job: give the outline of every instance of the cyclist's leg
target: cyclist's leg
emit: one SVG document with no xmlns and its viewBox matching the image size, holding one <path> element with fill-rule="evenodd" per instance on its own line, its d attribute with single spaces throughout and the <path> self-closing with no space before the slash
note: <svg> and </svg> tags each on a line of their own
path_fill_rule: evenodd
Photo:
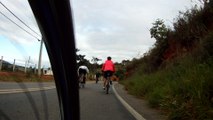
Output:
<svg viewBox="0 0 213 120">
<path fill-rule="evenodd" d="M 111 81 L 113 72 L 111 71 L 106 71 L 106 80 L 108 77 L 108 81 L 107 79 L 106 83 Z"/>
<path fill-rule="evenodd" d="M 82 79 L 83 69 L 80 68 L 79 71 L 79 83 L 83 82 L 82 81 Z"/>
<path fill-rule="evenodd" d="M 83 87 L 82 86 L 82 77 L 83 77 L 81 72 L 80 74 L 79 72 L 79 88 Z"/>
<path fill-rule="evenodd" d="M 103 87 L 105 90 L 106 82 L 106 78 L 104 76 L 103 81 Z"/>
<path fill-rule="evenodd" d="M 100 75 L 97 79 L 97 83 L 100 79 Z"/>
<path fill-rule="evenodd" d="M 83 72 L 82 77 L 82 83 L 86 82 L 85 81 L 85 74 Z"/>
<path fill-rule="evenodd" d="M 104 71 L 103 82 L 103 89 L 105 89 L 106 85 L 106 80 L 107 82 L 106 78 L 107 80 L 107 75 L 106 71 Z"/>
<path fill-rule="evenodd" d="M 114 72 L 110 71 L 110 81 L 109 81 L 112 86 L 112 79 L 113 73 Z"/>
<path fill-rule="evenodd" d="M 110 71 L 107 71 L 107 75 L 106 84 L 106 94 L 110 93 L 109 92 L 110 84 L 110 78 L 111 74 Z"/>
<path fill-rule="evenodd" d="M 81 78 L 82 76 L 81 80 L 82 78 L 81 83 L 85 83 L 86 77 L 86 70 L 82 69 L 81 72 Z"/>
<path fill-rule="evenodd" d="M 99 76 L 96 75 L 96 82 L 97 84 L 99 80 Z"/>
</svg>

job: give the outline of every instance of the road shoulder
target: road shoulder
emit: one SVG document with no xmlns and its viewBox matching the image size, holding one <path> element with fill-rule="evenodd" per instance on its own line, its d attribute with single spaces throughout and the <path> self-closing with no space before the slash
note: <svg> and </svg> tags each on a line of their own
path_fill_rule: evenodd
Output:
<svg viewBox="0 0 213 120">
<path fill-rule="evenodd" d="M 125 89 L 124 91 L 124 86 L 118 83 L 116 83 L 115 82 L 114 87 L 115 90 L 118 94 L 117 98 L 118 97 L 120 96 L 122 100 L 123 99 L 131 108 L 127 107 L 124 105 L 127 109 L 131 109 L 129 111 L 132 109 L 136 111 L 137 112 L 136 115 L 137 117 L 137 113 L 141 115 L 142 117 L 141 119 L 140 116 L 137 118 L 135 119 L 140 120 L 144 120 L 142 119 L 151 120 L 165 120 L 166 118 L 167 117 L 163 115 L 157 110 L 150 108 L 147 102 L 148 101 L 146 101 L 142 99 L 136 98 L 135 96 L 128 94 L 128 93 Z M 119 97 L 118 99 L 120 100 Z M 131 113 L 134 114 L 136 113 Z"/>
</svg>

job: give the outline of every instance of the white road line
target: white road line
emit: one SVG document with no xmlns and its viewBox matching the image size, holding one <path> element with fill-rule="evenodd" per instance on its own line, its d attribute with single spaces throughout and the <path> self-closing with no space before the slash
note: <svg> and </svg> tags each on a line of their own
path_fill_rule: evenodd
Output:
<svg viewBox="0 0 213 120">
<path fill-rule="evenodd" d="M 116 96 L 119 100 L 124 106 L 136 119 L 137 120 L 147 120 L 141 115 L 133 108 L 121 97 L 120 96 L 117 92 L 114 87 L 114 85 L 112 85 L 112 88 Z"/>
<path fill-rule="evenodd" d="M 4 89 L 0 90 L 0 94 L 4 94 L 17 93 L 27 92 L 38 91 L 45 90 L 54 89 L 57 87 L 53 86 L 47 86 L 49 87 L 36 88 L 22 89 Z"/>
</svg>

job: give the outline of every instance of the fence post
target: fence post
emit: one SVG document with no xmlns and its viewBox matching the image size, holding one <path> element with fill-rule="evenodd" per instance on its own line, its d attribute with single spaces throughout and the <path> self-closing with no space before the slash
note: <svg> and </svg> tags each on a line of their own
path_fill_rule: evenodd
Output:
<svg viewBox="0 0 213 120">
<path fill-rule="evenodd" d="M 3 56 L 1 56 L 0 67 L 0 72 L 2 70 L 3 58 Z"/>
<path fill-rule="evenodd" d="M 44 70 L 45 66 L 44 64 L 42 70 L 42 75 L 46 74 L 45 73 L 45 68 Z"/>
<path fill-rule="evenodd" d="M 25 63 L 25 74 L 27 72 L 27 68 L 30 62 L 30 55 L 29 58 Z"/>
<path fill-rule="evenodd" d="M 34 69 L 34 74 L 36 74 L 37 70 L 36 72 L 36 68 L 37 64 L 36 63 Z"/>
<path fill-rule="evenodd" d="M 27 61 L 25 61 L 25 69 L 24 71 L 26 74 L 27 70 Z"/>
<path fill-rule="evenodd" d="M 13 69 L 13 73 L 15 70 L 15 62 L 16 60 L 14 58 Z"/>
</svg>

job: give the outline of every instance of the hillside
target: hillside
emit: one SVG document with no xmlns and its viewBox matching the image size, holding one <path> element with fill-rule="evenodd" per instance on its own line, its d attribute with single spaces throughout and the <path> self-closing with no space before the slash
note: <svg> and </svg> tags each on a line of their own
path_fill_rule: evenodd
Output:
<svg viewBox="0 0 213 120">
<path fill-rule="evenodd" d="M 158 19 L 153 23 L 153 27 L 150 29 L 151 37 L 155 38 L 156 42 L 153 48 L 148 51 L 141 59 L 133 59 L 126 67 L 128 75 L 127 79 L 121 81 L 125 86 L 129 93 L 149 101 L 151 107 L 161 109 L 163 113 L 169 115 L 168 119 L 184 119 L 202 120 L 204 119 L 208 120 L 213 119 L 213 44 L 213 0 L 210 0 L 210 2 L 206 2 L 203 7 L 199 8 L 196 6 L 185 12 L 180 12 L 180 14 L 173 24 L 173 29 L 165 27 L 163 20 Z"/>
</svg>

